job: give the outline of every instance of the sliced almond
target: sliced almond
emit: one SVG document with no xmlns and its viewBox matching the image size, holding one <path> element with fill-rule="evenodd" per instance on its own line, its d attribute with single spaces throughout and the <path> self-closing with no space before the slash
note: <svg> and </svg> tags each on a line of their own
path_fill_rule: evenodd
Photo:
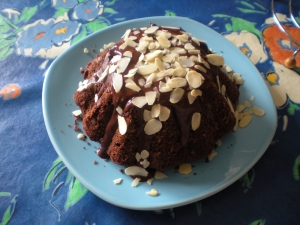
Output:
<svg viewBox="0 0 300 225">
<path fill-rule="evenodd" d="M 139 97 L 135 97 L 132 99 L 132 103 L 139 108 L 141 108 L 145 105 L 147 104 L 147 100 L 145 96 L 137 96 Z"/>
<path fill-rule="evenodd" d="M 193 70 L 192 70 L 187 73 L 186 78 L 190 86 L 194 87 L 192 88 L 196 88 L 200 87 L 204 80 L 204 77 L 199 73 Z"/>
<path fill-rule="evenodd" d="M 156 104 L 152 106 L 151 112 L 151 116 L 152 118 L 156 118 L 160 115 L 161 105 L 160 104 Z"/>
<path fill-rule="evenodd" d="M 147 170 L 146 170 L 143 168 L 136 166 L 129 166 L 131 167 L 127 167 L 124 172 L 126 172 L 124 173 L 130 176 L 141 176 L 146 177 L 148 174 Z"/>
<path fill-rule="evenodd" d="M 213 150 L 212 151 L 209 155 L 208 158 L 209 162 L 210 161 L 217 155 L 217 152 Z"/>
<path fill-rule="evenodd" d="M 142 89 L 134 83 L 127 83 L 126 82 L 125 87 L 137 92 L 138 92 Z"/>
<path fill-rule="evenodd" d="M 174 69 L 167 69 L 169 70 L 159 71 L 161 72 L 157 73 L 157 77 L 161 78 L 160 77 L 164 78 L 162 77 L 173 75 Z"/>
<path fill-rule="evenodd" d="M 195 96 L 191 95 L 191 92 L 188 92 L 187 96 L 188 98 L 189 104 L 193 104 L 193 103 L 197 97 L 198 96 Z"/>
<path fill-rule="evenodd" d="M 162 56 L 162 60 L 165 62 L 171 63 L 177 55 L 178 54 L 172 53 Z"/>
<path fill-rule="evenodd" d="M 251 122 L 252 118 L 252 115 L 247 115 L 243 117 L 239 122 L 239 127 L 243 128 L 247 126 L 249 126 L 247 125 Z"/>
<path fill-rule="evenodd" d="M 141 165 L 145 168 L 147 168 L 150 164 L 150 163 L 147 159 L 143 159 L 145 160 L 141 161 Z"/>
<path fill-rule="evenodd" d="M 127 47 L 127 43 L 126 42 L 122 43 L 119 47 L 119 49 L 123 50 Z"/>
<path fill-rule="evenodd" d="M 159 120 L 155 119 L 150 119 L 146 124 L 144 128 L 145 133 L 148 135 L 152 135 L 160 131 L 162 127 L 162 123 Z"/>
<path fill-rule="evenodd" d="M 138 177 L 136 177 L 132 182 L 131 186 L 134 187 L 136 187 L 140 181 L 142 179 Z"/>
<path fill-rule="evenodd" d="M 72 112 L 73 115 L 77 117 L 82 115 L 82 111 L 80 110 L 76 110 Z"/>
<path fill-rule="evenodd" d="M 191 95 L 195 97 L 200 96 L 202 96 L 202 91 L 198 89 L 194 89 L 191 91 Z"/>
<path fill-rule="evenodd" d="M 118 116 L 118 121 L 119 131 L 121 135 L 124 135 L 126 133 L 127 129 L 127 124 L 125 118 L 119 115 Z"/>
<path fill-rule="evenodd" d="M 151 115 L 151 111 L 145 109 L 143 112 L 143 117 L 145 122 L 150 121 L 148 120 L 152 119 Z"/>
<path fill-rule="evenodd" d="M 200 50 L 194 49 L 190 50 L 188 50 L 188 53 L 191 54 L 200 54 Z"/>
<path fill-rule="evenodd" d="M 200 126 L 201 118 L 201 114 L 199 112 L 195 112 L 192 117 L 191 123 L 192 129 L 193 131 L 197 130 Z"/>
<path fill-rule="evenodd" d="M 111 60 L 110 62 L 112 63 L 116 63 L 117 62 L 121 59 L 121 55 L 115 55 Z"/>
<path fill-rule="evenodd" d="M 136 160 L 138 163 L 141 159 L 141 157 L 140 153 L 137 152 L 135 155 Z"/>
<path fill-rule="evenodd" d="M 184 174 L 186 175 L 192 172 L 192 169 L 191 164 L 187 163 L 183 163 L 185 164 L 181 164 L 179 167 L 178 171 L 180 174 Z"/>
<path fill-rule="evenodd" d="M 125 40 L 126 45 L 133 47 L 136 47 L 137 45 L 137 43 L 130 39 L 126 39 L 126 42 Z"/>
<path fill-rule="evenodd" d="M 206 68 L 210 69 L 210 66 L 208 62 L 204 61 L 202 62 Z"/>
<path fill-rule="evenodd" d="M 234 109 L 230 99 L 228 98 L 226 98 L 228 104 L 232 112 L 233 113 L 234 113 Z"/>
<path fill-rule="evenodd" d="M 165 69 L 165 67 L 163 63 L 159 58 L 155 58 L 155 64 L 159 70 L 160 71 L 164 71 Z"/>
<path fill-rule="evenodd" d="M 152 185 L 153 179 L 154 178 L 149 178 L 147 181 L 148 186 L 149 185 Z"/>
<path fill-rule="evenodd" d="M 123 114 L 123 110 L 119 105 L 116 109 L 116 110 L 120 116 L 121 115 Z"/>
<path fill-rule="evenodd" d="M 144 65 L 138 68 L 138 73 L 142 75 L 148 75 L 156 71 L 157 69 L 156 65 L 150 64 L 148 65 Z"/>
<path fill-rule="evenodd" d="M 185 87 L 187 83 L 187 80 L 184 78 L 178 77 L 174 77 L 176 78 L 173 78 L 169 80 L 168 81 L 166 84 L 167 87 L 172 88 Z"/>
<path fill-rule="evenodd" d="M 253 113 L 253 108 L 251 107 L 249 108 L 248 109 L 248 110 L 243 112 L 243 116 L 250 115 L 254 114 Z"/>
<path fill-rule="evenodd" d="M 138 69 L 139 68 L 132 68 L 134 69 L 130 69 L 127 75 L 123 76 L 126 77 L 133 77 L 136 73 Z"/>
<path fill-rule="evenodd" d="M 155 101 L 157 94 L 157 92 L 155 91 L 149 91 L 145 93 L 146 98 L 148 105 L 153 105 Z"/>
<path fill-rule="evenodd" d="M 128 38 L 132 40 L 136 40 L 137 38 L 137 36 L 129 36 Z"/>
<path fill-rule="evenodd" d="M 119 178 L 112 181 L 114 182 L 112 183 L 116 184 L 120 184 L 122 182 L 122 178 Z"/>
<path fill-rule="evenodd" d="M 195 63 L 189 58 L 185 57 L 179 57 L 178 59 L 180 64 L 181 64 L 182 67 L 193 67 Z"/>
<path fill-rule="evenodd" d="M 132 58 L 132 52 L 130 51 L 126 51 L 123 53 L 123 57 L 124 56 L 131 58 Z"/>
<path fill-rule="evenodd" d="M 164 106 L 161 106 L 160 110 L 159 119 L 161 121 L 165 121 L 169 118 L 170 114 L 170 109 Z"/>
<path fill-rule="evenodd" d="M 117 66 L 117 73 L 123 73 L 127 68 L 131 60 L 131 58 L 125 57 L 123 58 L 121 58 L 118 63 Z"/>
<path fill-rule="evenodd" d="M 155 197 L 156 196 L 158 196 L 158 191 L 155 189 L 151 189 L 151 191 L 146 192 L 147 195 Z"/>
<path fill-rule="evenodd" d="M 144 159 L 148 158 L 149 156 L 149 152 L 146 150 L 142 150 L 141 154 L 141 158 Z"/>
<path fill-rule="evenodd" d="M 180 47 L 171 47 L 170 50 L 172 54 L 180 54 L 178 55 L 186 54 L 186 50 Z"/>
<path fill-rule="evenodd" d="M 161 58 L 163 54 L 161 50 L 156 50 L 152 52 L 146 54 L 144 58 L 145 61 L 151 61 L 155 59 L 156 58 Z"/>
<path fill-rule="evenodd" d="M 100 77 L 100 81 L 104 79 L 108 74 L 108 73 L 110 66 L 108 65 L 104 71 L 102 73 Z"/>
<path fill-rule="evenodd" d="M 238 104 L 236 108 L 236 109 L 238 112 L 242 112 L 245 108 L 245 105 L 241 104 Z"/>
<path fill-rule="evenodd" d="M 141 86 L 144 86 L 146 82 L 143 78 L 141 78 L 138 80 L 138 84 Z"/>
<path fill-rule="evenodd" d="M 240 77 L 236 79 L 235 82 L 237 85 L 242 85 L 244 81 L 242 77 Z"/>
<path fill-rule="evenodd" d="M 131 29 L 130 29 L 126 30 L 126 31 L 121 38 L 127 39 L 130 33 L 131 33 Z"/>
<path fill-rule="evenodd" d="M 256 106 L 253 106 L 253 113 L 257 116 L 263 116 L 265 113 L 266 112 L 262 109 Z"/>
<path fill-rule="evenodd" d="M 247 107 L 251 107 L 251 103 L 248 101 L 244 101 L 244 106 Z"/>
<path fill-rule="evenodd" d="M 206 68 L 205 68 L 200 65 L 196 65 L 194 66 L 195 68 L 196 69 L 204 73 L 208 72 L 207 71 Z"/>
<path fill-rule="evenodd" d="M 169 101 L 174 104 L 180 101 L 184 93 L 184 89 L 180 88 L 176 88 L 171 92 L 170 96 L 170 100 Z"/>
<path fill-rule="evenodd" d="M 145 53 L 147 50 L 147 48 L 149 44 L 149 42 L 141 39 L 137 47 L 136 48 L 137 51 L 143 53 Z"/>
<path fill-rule="evenodd" d="M 168 38 L 163 35 L 160 35 L 157 37 L 156 38 L 160 45 L 164 48 L 170 48 L 171 44 L 171 43 L 168 39 Z"/>
<path fill-rule="evenodd" d="M 192 50 L 196 48 L 190 43 L 186 43 L 184 46 L 185 49 L 188 50 Z"/>
<path fill-rule="evenodd" d="M 193 37 L 192 36 L 192 41 L 198 45 L 199 46 L 200 46 L 200 42 L 197 38 Z"/>
<path fill-rule="evenodd" d="M 159 171 L 156 171 L 154 177 L 157 179 L 163 179 L 169 177 L 163 173 Z"/>
<path fill-rule="evenodd" d="M 215 54 L 207 54 L 206 56 L 209 63 L 211 63 L 213 65 L 218 66 L 222 66 L 224 63 L 224 59 L 221 55 Z"/>
<path fill-rule="evenodd" d="M 123 85 L 123 78 L 121 74 L 116 73 L 114 74 L 113 75 L 113 86 L 116 93 L 118 93 L 121 89 Z"/>
<path fill-rule="evenodd" d="M 152 26 L 148 28 L 143 32 L 146 34 L 151 34 L 155 33 L 158 29 L 160 27 L 156 26 Z"/>
<path fill-rule="evenodd" d="M 189 36 L 185 33 L 184 34 L 178 35 L 175 37 L 181 41 L 185 42 L 189 42 L 188 41 Z"/>
<path fill-rule="evenodd" d="M 221 87 L 221 93 L 224 97 L 226 93 L 226 87 L 227 86 L 223 85 Z"/>
<path fill-rule="evenodd" d="M 109 71 L 108 69 L 109 74 L 113 73 L 113 71 L 114 73 L 117 67 L 117 65 L 115 64 L 111 65 L 110 64 Z"/>
</svg>

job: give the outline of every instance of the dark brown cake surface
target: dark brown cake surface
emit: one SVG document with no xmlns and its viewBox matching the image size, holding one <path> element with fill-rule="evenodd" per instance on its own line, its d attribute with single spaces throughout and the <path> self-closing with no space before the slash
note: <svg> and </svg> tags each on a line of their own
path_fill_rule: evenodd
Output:
<svg viewBox="0 0 300 225">
<path fill-rule="evenodd" d="M 83 115 L 83 129 L 90 139 L 101 144 L 98 155 L 103 158 L 111 158 L 114 163 L 126 166 L 138 166 L 142 168 L 160 170 L 201 158 L 207 158 L 213 149 L 217 140 L 232 130 L 236 124 L 233 108 L 238 102 L 239 92 L 231 74 L 227 74 L 224 68 L 224 60 L 221 55 L 214 54 L 209 50 L 205 42 L 193 37 L 179 28 L 165 27 L 153 25 L 147 28 L 128 30 L 118 42 L 91 61 L 82 72 L 84 79 L 74 95 L 74 100 L 81 110 Z"/>
</svg>

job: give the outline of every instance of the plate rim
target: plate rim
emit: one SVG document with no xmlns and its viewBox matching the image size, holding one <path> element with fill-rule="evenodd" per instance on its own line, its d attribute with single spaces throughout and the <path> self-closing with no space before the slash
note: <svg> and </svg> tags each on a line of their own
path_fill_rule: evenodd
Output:
<svg viewBox="0 0 300 225">
<path fill-rule="evenodd" d="M 139 22 L 142 20 L 148 20 L 148 21 L 161 19 L 164 20 L 183 20 L 189 22 L 197 23 L 201 26 L 204 26 L 212 31 L 213 34 L 222 37 L 233 48 L 239 49 L 235 45 L 228 40 L 222 35 L 209 27 L 195 20 L 190 19 L 186 17 L 177 17 L 154 16 L 152 17 L 146 17 L 129 20 L 115 24 L 95 32 L 89 35 L 71 46 L 54 60 L 48 68 L 46 72 L 43 84 L 42 97 L 42 108 L 44 120 L 47 132 L 51 142 L 56 152 L 63 162 L 75 177 L 90 191 L 98 197 L 105 201 L 117 206 L 124 208 L 138 210 L 151 210 L 166 209 L 185 205 L 204 199 L 213 195 L 223 190 L 235 182 L 243 176 L 241 175 L 236 175 L 228 181 L 221 185 L 219 183 L 217 188 L 212 187 L 213 190 L 209 191 L 206 191 L 207 193 L 196 198 L 192 197 L 188 199 L 180 201 L 174 204 L 168 204 L 160 203 L 158 207 L 137 207 L 129 205 L 118 204 L 117 202 L 112 201 L 105 196 L 99 196 L 96 191 L 77 171 L 68 161 L 64 156 L 55 140 L 54 136 L 52 134 L 51 125 L 48 120 L 49 116 L 49 112 L 47 109 L 47 105 L 46 101 L 47 97 L 47 90 L 45 89 L 48 81 L 50 78 L 51 70 L 55 67 L 56 63 L 66 55 L 72 48 L 76 48 L 81 45 L 89 39 L 99 35 L 104 32 L 109 32 L 110 29 L 115 29 L 121 27 L 130 23 Z M 243 169 L 236 174 L 244 174 L 250 170 L 258 161 L 266 151 L 272 140 L 276 131 L 277 119 L 274 124 L 274 128 L 272 132 L 262 149 L 259 153 L 254 160 L 253 160 Z M 261 76 L 259 76 L 260 82 L 263 82 L 268 92 L 269 98 L 270 96 L 272 100 L 273 112 L 275 117 L 277 118 L 277 110 L 270 92 L 265 82 Z M 251 65 L 252 69 L 256 71 L 257 75 L 261 74 L 256 67 L 245 55 L 241 53 L 241 57 L 244 57 Z"/>
</svg>

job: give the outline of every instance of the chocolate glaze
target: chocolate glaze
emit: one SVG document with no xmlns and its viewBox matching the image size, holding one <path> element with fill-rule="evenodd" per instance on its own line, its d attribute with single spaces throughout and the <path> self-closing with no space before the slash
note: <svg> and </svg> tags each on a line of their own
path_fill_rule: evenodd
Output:
<svg viewBox="0 0 300 225">
<path fill-rule="evenodd" d="M 102 158 L 109 158 L 106 152 L 118 127 L 118 123 L 117 118 L 118 114 L 115 109 L 119 106 L 126 112 L 128 110 L 132 107 L 137 107 L 132 104 L 131 99 L 138 96 L 144 96 L 146 91 L 152 91 L 154 87 L 158 87 L 159 82 L 154 82 L 150 88 L 141 87 L 141 91 L 137 92 L 123 86 L 119 93 L 115 92 L 114 88 L 109 89 L 113 96 L 113 102 L 114 108 L 113 113 L 106 127 L 104 137 L 98 141 L 102 144 L 97 154 Z M 190 90 L 187 84 L 183 89 L 185 90 L 184 98 L 175 104 L 170 103 L 169 99 L 170 97 L 170 92 L 160 93 L 159 103 L 162 105 L 167 107 L 175 113 L 181 135 L 180 143 L 183 147 L 187 145 L 190 131 L 190 122 L 194 112 L 200 112 L 209 118 L 210 116 L 203 107 L 200 101 L 194 101 L 194 103 L 190 105 L 187 99 L 187 94 Z M 120 49 L 120 45 L 124 43 L 123 37 L 112 47 L 106 55 L 104 62 L 101 68 L 89 81 L 90 83 L 104 82 L 103 88 L 106 88 L 108 84 L 112 83 L 112 74 L 107 75 L 103 80 L 99 79 L 102 73 L 115 55 L 120 55 L 122 56 L 125 51 L 132 51 L 132 57 L 127 69 L 122 73 L 123 76 L 127 74 L 129 70 L 134 68 L 141 54 L 132 47 L 128 46 L 124 49 Z M 142 108 L 138 109 L 139 121 L 141 125 L 137 135 L 139 136 L 139 152 L 145 149 L 150 149 L 152 136 L 146 135 L 143 129 L 146 123 L 143 118 L 143 113 L 144 109 L 151 110 L 151 106 L 146 105 Z M 198 71 L 194 66 L 190 68 L 201 73 L 206 80 L 210 80 L 217 85 L 216 77 L 221 74 L 224 74 L 220 67 L 214 66 L 210 64 L 210 70 L 208 68 L 206 73 Z M 200 50 L 200 54 L 205 61 L 207 61 L 206 55 L 211 53 L 206 44 L 202 41 L 199 47 L 189 36 L 190 43 L 197 49 Z M 163 27 L 159 27 L 159 30 L 166 30 L 174 35 L 179 35 L 185 32 L 181 29 L 172 29 Z M 132 30 L 129 34 L 137 37 L 136 43 L 142 38 L 144 31 L 140 30 L 139 34 L 134 35 Z M 138 85 L 138 80 L 144 77 L 137 73 L 133 79 Z M 189 57 L 196 54 L 189 54 L 188 52 L 184 55 L 179 55 Z M 203 66 L 203 64 L 195 61 L 195 65 L 199 65 Z M 184 46 L 176 46 L 180 47 L 184 48 Z M 165 82 L 165 79 L 161 80 Z"/>
</svg>

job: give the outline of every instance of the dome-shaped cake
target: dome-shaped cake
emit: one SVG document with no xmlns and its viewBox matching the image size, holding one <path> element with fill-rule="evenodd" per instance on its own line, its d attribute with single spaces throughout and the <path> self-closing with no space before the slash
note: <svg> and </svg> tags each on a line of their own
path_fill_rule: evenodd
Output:
<svg viewBox="0 0 300 225">
<path fill-rule="evenodd" d="M 152 25 L 152 27 L 128 30 L 119 41 L 108 48 L 89 63 L 82 71 L 84 78 L 74 96 L 75 102 L 82 111 L 84 131 L 90 139 L 101 144 L 98 155 L 103 158 L 110 158 L 114 163 L 126 166 L 137 166 L 150 169 L 160 170 L 198 159 L 208 157 L 214 148 L 217 140 L 232 130 L 236 124 L 233 107 L 238 103 L 239 91 L 232 77 L 224 71 L 224 58 L 210 51 L 205 42 L 193 37 L 179 28 Z"/>
</svg>

